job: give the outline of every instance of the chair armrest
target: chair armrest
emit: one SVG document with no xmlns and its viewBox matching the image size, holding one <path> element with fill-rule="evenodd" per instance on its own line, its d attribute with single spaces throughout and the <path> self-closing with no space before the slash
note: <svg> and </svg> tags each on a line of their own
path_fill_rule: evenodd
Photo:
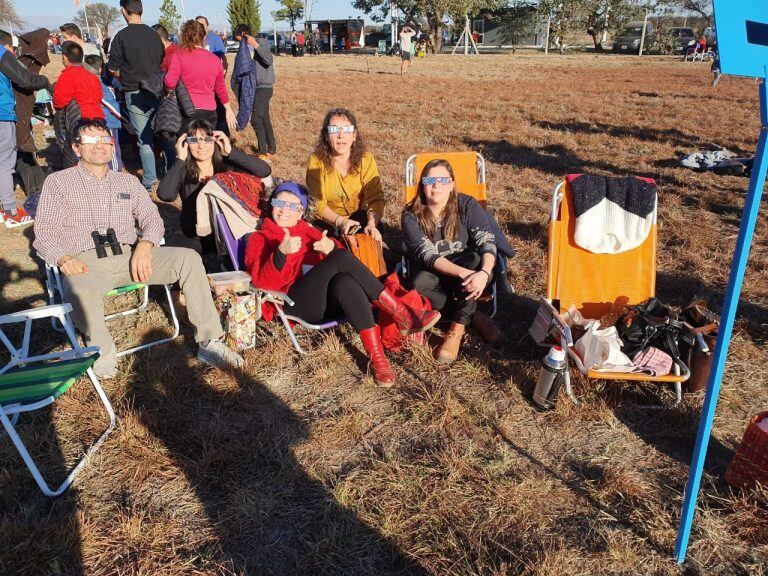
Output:
<svg viewBox="0 0 768 576">
<path fill-rule="evenodd" d="M 286 293 L 278 291 L 264 289 L 257 286 L 251 284 L 251 289 L 256 292 L 263 294 L 268 297 L 264 301 L 271 301 L 278 304 L 282 305 L 283 303 L 289 306 L 294 306 L 294 302 Z"/>
<path fill-rule="evenodd" d="M 0 325 L 23 322 L 27 320 L 34 320 L 42 318 L 47 318 L 55 316 L 62 316 L 71 313 L 73 307 L 68 303 L 52 305 L 15 312 L 0 316 Z"/>
</svg>

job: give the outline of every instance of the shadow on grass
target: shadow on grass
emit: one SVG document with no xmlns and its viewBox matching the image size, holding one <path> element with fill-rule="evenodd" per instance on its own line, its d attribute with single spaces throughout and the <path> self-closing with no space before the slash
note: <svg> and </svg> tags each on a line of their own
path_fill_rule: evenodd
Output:
<svg viewBox="0 0 768 576">
<path fill-rule="evenodd" d="M 127 391 L 127 396 L 141 421 L 164 445 L 192 487 L 218 537 L 214 550 L 189 550 L 190 558 L 212 558 L 239 574 L 423 574 L 419 566 L 403 556 L 394 543 L 364 523 L 337 501 L 328 487 L 309 477 L 293 455 L 294 448 L 308 437 L 308 429 L 302 420 L 262 382 L 244 372 L 228 375 L 189 361 L 190 351 L 177 341 L 162 349 L 162 371 L 147 363 L 137 364 L 137 373 Z M 208 383 L 215 378 L 218 389 Z"/>
<path fill-rule="evenodd" d="M 465 139 L 464 144 L 482 154 L 489 162 L 523 168 L 531 168 L 560 177 L 570 173 L 597 171 L 614 175 L 625 175 L 627 170 L 605 162 L 585 160 L 564 146 L 559 144 L 543 146 L 539 148 L 522 145 L 514 145 L 505 140 L 485 140 Z"/>
</svg>

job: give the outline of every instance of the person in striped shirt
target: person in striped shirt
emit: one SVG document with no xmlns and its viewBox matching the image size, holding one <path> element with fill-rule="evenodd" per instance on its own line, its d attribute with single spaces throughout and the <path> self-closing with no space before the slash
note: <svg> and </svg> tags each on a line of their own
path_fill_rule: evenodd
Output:
<svg viewBox="0 0 768 576">
<path fill-rule="evenodd" d="M 164 234 L 164 226 L 156 206 L 138 179 L 132 175 L 108 170 L 115 143 L 104 121 L 99 119 L 85 119 L 77 127 L 73 148 L 80 160 L 77 166 L 54 173 L 47 178 L 42 190 L 36 218 L 34 248 L 48 264 L 59 267 L 63 275 L 64 298 L 73 308 L 73 321 L 91 345 L 100 347 L 101 355 L 94 366 L 97 376 L 108 378 L 117 375 L 117 358 L 114 342 L 106 327 L 104 317 L 103 294 L 111 289 L 137 282 L 149 284 L 170 284 L 178 281 L 185 296 L 189 319 L 195 329 L 195 338 L 199 344 L 198 359 L 207 364 L 227 368 L 242 366 L 244 360 L 222 342 L 223 331 L 211 294 L 200 256 L 192 249 L 159 246 Z M 99 256 L 93 235 L 106 235 L 114 232 L 120 251 L 104 245 L 106 255 Z"/>
</svg>

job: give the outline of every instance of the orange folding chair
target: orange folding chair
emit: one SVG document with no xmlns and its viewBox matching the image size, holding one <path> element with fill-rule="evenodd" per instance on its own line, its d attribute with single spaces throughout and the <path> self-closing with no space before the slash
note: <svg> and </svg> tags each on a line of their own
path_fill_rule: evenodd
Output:
<svg viewBox="0 0 768 576">
<path fill-rule="evenodd" d="M 457 190 L 476 199 L 483 209 L 487 209 L 486 164 L 483 155 L 473 151 L 460 151 L 456 152 L 424 152 L 412 155 L 407 159 L 405 169 L 405 203 L 407 204 L 416 197 L 418 189 L 418 177 L 426 164 L 434 159 L 442 159 L 448 161 L 453 168 Z M 488 314 L 491 318 L 496 314 L 498 301 L 498 293 L 497 282 L 492 285 L 491 300 L 491 309 Z M 500 276 L 506 277 L 507 267 L 505 258 L 500 254 L 497 261 Z M 402 268 L 407 275 L 405 257 L 403 257 Z"/>
<path fill-rule="evenodd" d="M 626 296 L 629 305 L 638 304 L 655 295 L 657 235 L 657 205 L 653 212 L 653 223 L 645 242 L 636 248 L 616 254 L 596 254 L 577 246 L 574 240 L 576 222 L 571 188 L 566 180 L 554 187 L 548 231 L 548 258 L 546 278 L 546 297 L 541 300 L 543 306 L 552 316 L 551 325 L 559 335 L 562 346 L 578 369 L 590 379 L 643 381 L 673 384 L 676 396 L 675 406 L 681 401 L 681 383 L 689 378 L 689 370 L 681 361 L 673 366 L 675 373 L 663 376 L 596 370 L 586 367 L 576 352 L 570 328 L 561 314 L 572 305 L 587 319 L 598 319 L 610 311 L 617 298 Z M 565 379 L 566 392 L 572 401 L 578 404 L 570 385 L 570 378 Z"/>
</svg>

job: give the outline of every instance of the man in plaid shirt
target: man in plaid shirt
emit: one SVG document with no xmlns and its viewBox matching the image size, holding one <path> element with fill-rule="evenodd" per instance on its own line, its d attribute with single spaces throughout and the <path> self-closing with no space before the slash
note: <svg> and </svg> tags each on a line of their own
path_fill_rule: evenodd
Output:
<svg viewBox="0 0 768 576">
<path fill-rule="evenodd" d="M 222 342 L 223 331 L 212 298 L 200 256 L 192 249 L 158 246 L 164 235 L 164 224 L 149 194 L 136 177 L 107 169 L 115 143 L 104 121 L 99 119 L 85 119 L 78 126 L 73 148 L 80 160 L 77 166 L 57 172 L 47 178 L 42 190 L 35 222 L 33 247 L 48 264 L 59 267 L 63 275 L 64 298 L 73 306 L 73 321 L 91 344 L 101 347 L 101 356 L 93 367 L 99 377 L 111 377 L 117 374 L 117 358 L 113 339 L 107 330 L 104 318 L 103 294 L 111 289 L 137 282 L 149 284 L 170 284 L 178 281 L 185 296 L 189 320 L 194 325 L 196 340 L 199 344 L 198 358 L 208 364 L 223 367 L 240 367 L 244 360 Z M 113 254 L 109 245 L 105 245 L 106 257 L 98 258 L 93 232 L 104 235 L 112 228 L 122 248 L 123 255 Z"/>
</svg>

